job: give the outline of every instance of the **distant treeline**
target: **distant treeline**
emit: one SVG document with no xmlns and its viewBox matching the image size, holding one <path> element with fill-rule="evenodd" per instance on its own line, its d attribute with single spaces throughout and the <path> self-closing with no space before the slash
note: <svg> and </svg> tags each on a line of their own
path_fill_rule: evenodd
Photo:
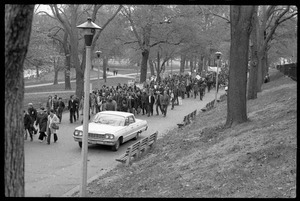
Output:
<svg viewBox="0 0 300 201">
<path fill-rule="evenodd" d="M 276 68 L 285 75 L 286 75 L 290 77 L 294 80 L 297 81 L 297 63 L 290 63 L 292 64 L 277 65 Z"/>
</svg>

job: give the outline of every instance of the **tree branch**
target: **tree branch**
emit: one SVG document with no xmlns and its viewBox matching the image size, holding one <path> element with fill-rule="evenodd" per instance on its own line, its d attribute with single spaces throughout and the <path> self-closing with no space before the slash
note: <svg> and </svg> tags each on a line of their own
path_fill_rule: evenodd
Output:
<svg viewBox="0 0 300 201">
<path fill-rule="evenodd" d="M 280 21 L 278 21 L 278 24 L 280 24 L 287 20 L 292 18 L 294 16 L 298 14 L 299 13 L 295 13 L 291 15 L 284 19 Z"/>
<path fill-rule="evenodd" d="M 57 18 L 58 20 L 63 26 L 69 34 L 70 36 L 71 34 L 71 27 L 69 23 L 64 19 L 63 19 L 59 13 L 57 6 L 58 5 L 52 4 L 54 5 L 50 5 L 50 7 L 53 13 Z"/>
<path fill-rule="evenodd" d="M 122 44 L 126 45 L 125 44 L 138 43 L 138 41 L 130 41 L 129 42 L 125 42 Z"/>
<path fill-rule="evenodd" d="M 35 14 L 37 15 L 41 13 L 44 13 L 45 14 L 49 17 L 55 20 L 57 20 L 57 19 L 46 12 L 44 11 L 40 11 Z"/>
<path fill-rule="evenodd" d="M 280 19 L 288 12 L 290 6 L 287 6 L 287 7 L 278 17 L 275 21 L 274 25 L 271 29 L 271 30 L 266 39 L 264 42 L 264 45 L 262 46 L 266 47 L 267 44 L 271 38 L 279 24 Z"/>
<path fill-rule="evenodd" d="M 230 20 L 224 17 L 214 13 L 209 13 L 224 20 L 228 22 L 226 23 L 230 23 Z"/>
<path fill-rule="evenodd" d="M 103 29 L 104 30 L 105 28 L 115 17 L 123 7 L 122 5 L 119 5 L 118 9 L 116 11 L 106 22 L 102 27 L 102 30 L 101 30 L 97 32 L 96 36 L 94 36 L 93 43 L 91 44 L 95 44 L 93 46 L 94 49 L 97 40 L 98 40 L 99 37 Z M 98 12 L 98 10 L 102 5 L 98 6 L 95 6 L 95 8 Z M 95 18 L 96 20 L 96 16 L 95 14 Z"/>
</svg>

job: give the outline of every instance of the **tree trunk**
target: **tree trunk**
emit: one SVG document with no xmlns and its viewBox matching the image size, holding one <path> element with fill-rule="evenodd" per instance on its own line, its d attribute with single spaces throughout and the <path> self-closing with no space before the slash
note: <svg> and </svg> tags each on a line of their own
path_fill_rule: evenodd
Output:
<svg viewBox="0 0 300 201">
<path fill-rule="evenodd" d="M 258 30 L 258 21 L 257 12 L 258 6 L 255 6 L 255 10 L 253 16 L 253 28 L 251 34 L 251 43 L 252 41 L 251 48 L 251 62 L 249 74 L 248 91 L 248 100 L 257 98 L 257 85 L 258 59 L 258 54 L 257 56 L 258 48 L 257 40 Z"/>
<path fill-rule="evenodd" d="M 184 73 L 185 65 L 186 58 L 185 55 L 181 54 L 180 67 L 180 74 L 183 74 Z"/>
<path fill-rule="evenodd" d="M 54 80 L 53 85 L 57 85 L 58 83 L 58 72 L 59 58 L 58 58 L 57 62 L 54 57 Z"/>
<path fill-rule="evenodd" d="M 104 56 L 103 61 L 103 77 L 105 84 L 106 82 L 107 77 L 106 70 L 108 66 L 108 57 L 106 56 Z"/>
<path fill-rule="evenodd" d="M 264 53 L 263 53 L 259 51 L 258 59 L 259 59 L 258 65 L 257 80 L 257 92 L 261 92 L 262 91 L 261 88 L 263 81 L 263 68 L 265 68 L 265 60 Z"/>
<path fill-rule="evenodd" d="M 149 59 L 149 64 L 151 76 L 155 74 L 154 65 L 153 66 L 153 61 Z"/>
<path fill-rule="evenodd" d="M 5 7 L 5 116 L 5 134 L 4 141 L 5 139 L 4 148 L 5 150 L 4 179 L 5 197 L 25 197 L 24 184 L 24 127 L 23 110 L 24 88 L 23 65 L 26 55 L 30 37 L 31 27 L 33 17 L 34 5 L 20 5 L 6 4 Z"/>
<path fill-rule="evenodd" d="M 193 57 L 191 57 L 190 62 L 190 72 L 193 73 L 194 64 Z"/>
<path fill-rule="evenodd" d="M 157 80 L 160 81 L 160 79 L 161 77 L 160 78 L 161 74 L 160 76 L 161 72 L 161 68 L 160 59 L 160 54 L 158 50 L 157 52 L 157 69 L 156 67 L 157 75 Z"/>
<path fill-rule="evenodd" d="M 40 67 L 36 66 L 36 78 L 37 78 L 41 77 L 39 75 L 39 68 Z"/>
<path fill-rule="evenodd" d="M 140 83 L 142 83 L 146 81 L 147 75 L 147 66 L 149 55 L 149 50 L 147 49 L 145 49 L 142 53 L 141 71 L 140 76 Z"/>
<path fill-rule="evenodd" d="M 254 11 L 254 6 L 230 6 L 231 32 L 231 36 L 230 57 L 231 65 L 229 71 L 229 79 L 227 111 L 227 118 L 225 126 L 227 127 L 231 127 L 243 122 L 247 121 L 246 93 L 247 81 L 248 54 L 249 43 L 249 39 L 252 15 Z"/>
<path fill-rule="evenodd" d="M 65 79 L 65 90 L 69 90 L 71 89 L 70 74 L 70 66 L 71 64 L 70 55 L 68 51 L 65 55 L 65 73 L 64 71 Z"/>
</svg>

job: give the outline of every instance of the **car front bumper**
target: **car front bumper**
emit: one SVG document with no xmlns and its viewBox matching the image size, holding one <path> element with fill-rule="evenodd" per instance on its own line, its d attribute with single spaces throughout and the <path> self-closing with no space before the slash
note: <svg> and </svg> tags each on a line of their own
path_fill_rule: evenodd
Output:
<svg viewBox="0 0 300 201">
<path fill-rule="evenodd" d="M 96 139 L 98 140 L 94 139 L 88 139 L 88 143 L 91 144 L 98 144 L 103 145 L 114 146 L 116 143 L 116 141 L 108 140 L 102 140 Z M 74 140 L 77 142 L 82 142 L 82 138 L 80 137 L 74 137 Z"/>
</svg>

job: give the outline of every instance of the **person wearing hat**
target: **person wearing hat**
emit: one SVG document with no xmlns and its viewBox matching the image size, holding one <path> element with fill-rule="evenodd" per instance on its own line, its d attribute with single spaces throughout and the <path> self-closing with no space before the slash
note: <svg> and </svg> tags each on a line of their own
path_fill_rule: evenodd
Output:
<svg viewBox="0 0 300 201">
<path fill-rule="evenodd" d="M 37 115 L 37 119 L 35 125 L 38 126 L 39 126 L 39 133 L 40 133 L 38 138 L 40 142 L 43 142 L 46 138 L 47 135 L 45 133 L 47 129 L 47 125 L 48 117 L 47 110 L 43 107 L 41 107 L 39 113 Z"/>
</svg>

